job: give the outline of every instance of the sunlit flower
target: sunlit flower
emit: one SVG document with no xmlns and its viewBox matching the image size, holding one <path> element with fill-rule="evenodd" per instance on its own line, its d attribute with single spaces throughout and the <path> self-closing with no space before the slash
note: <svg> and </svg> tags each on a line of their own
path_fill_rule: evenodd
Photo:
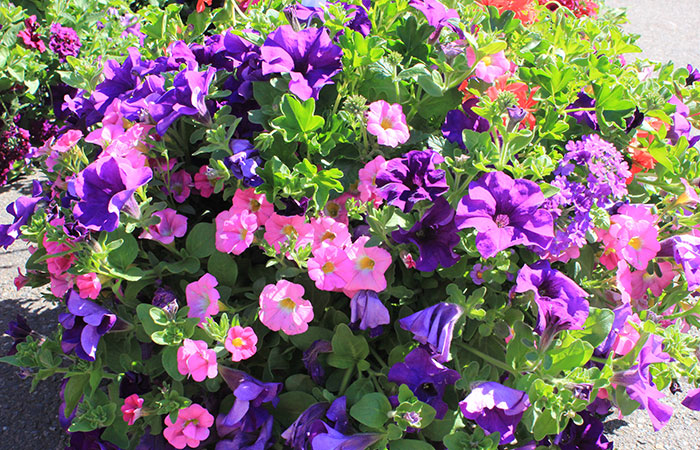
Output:
<svg viewBox="0 0 700 450">
<path fill-rule="evenodd" d="M 266 285 L 260 295 L 260 307 L 259 320 L 272 331 L 282 331 L 288 335 L 293 335 L 305 332 L 308 328 L 308 324 L 314 317 L 313 307 L 309 301 L 302 298 L 305 289 L 301 285 L 284 280 L 280 280 L 275 284 Z"/>
<path fill-rule="evenodd" d="M 190 309 L 188 313 L 188 317 L 196 317 L 200 318 L 200 324 L 205 322 L 207 318 L 217 314 L 219 311 L 218 301 L 220 297 L 219 293 L 215 288 L 219 283 L 213 275 L 206 273 L 197 281 L 188 284 L 186 288 L 186 296 L 187 304 Z"/>
<path fill-rule="evenodd" d="M 145 399 L 139 397 L 138 394 L 132 394 L 125 399 L 124 403 L 121 407 L 122 412 L 124 421 L 129 425 L 133 425 L 138 418 L 142 416 L 142 407 Z"/>
<path fill-rule="evenodd" d="M 232 253 L 235 255 L 239 255 L 248 248 L 253 241 L 255 231 L 258 227 L 257 219 L 255 215 L 247 210 L 241 210 L 239 214 L 234 212 L 234 206 L 230 210 L 219 213 L 215 219 L 216 229 L 215 245 L 218 250 L 224 253 Z"/>
<path fill-rule="evenodd" d="M 166 245 L 172 243 L 176 237 L 182 237 L 186 234 L 187 228 L 187 217 L 179 214 L 172 208 L 167 208 L 164 210 L 155 212 L 152 216 L 159 218 L 160 222 L 154 225 L 149 226 L 139 237 L 143 239 L 149 239 L 156 240 Z"/>
<path fill-rule="evenodd" d="M 379 100 L 370 104 L 367 119 L 367 131 L 372 135 L 377 136 L 377 140 L 380 145 L 385 145 L 391 147 L 395 147 L 406 142 L 410 136 L 405 117 L 400 104 L 390 104 L 383 100 Z"/>
<path fill-rule="evenodd" d="M 217 375 L 217 369 L 216 352 L 209 349 L 205 341 L 199 340 L 184 339 L 182 346 L 177 349 L 177 358 L 178 372 L 183 375 L 191 376 L 195 381 L 200 382 L 207 378 L 215 378 Z"/>
<path fill-rule="evenodd" d="M 178 449 L 183 449 L 186 447 L 197 448 L 200 444 L 200 442 L 207 439 L 210 433 L 209 428 L 214 424 L 214 416 L 209 413 L 205 408 L 198 404 L 194 403 L 187 407 L 179 410 L 176 422 L 172 422 L 169 415 L 166 416 L 165 421 L 166 428 L 163 432 L 163 435 L 172 446 Z"/>
<path fill-rule="evenodd" d="M 256 345 L 258 341 L 257 335 L 251 327 L 232 326 L 229 330 L 224 345 L 227 350 L 231 353 L 233 362 L 237 362 L 252 357 L 257 351 Z"/>
<path fill-rule="evenodd" d="M 468 47 L 466 51 L 467 60 L 470 66 L 477 65 L 474 69 L 474 76 L 479 79 L 487 83 L 493 83 L 498 77 L 507 73 L 510 68 L 510 62 L 507 60 L 503 51 L 490 55 L 484 56 L 477 63 L 474 48 Z"/>
</svg>

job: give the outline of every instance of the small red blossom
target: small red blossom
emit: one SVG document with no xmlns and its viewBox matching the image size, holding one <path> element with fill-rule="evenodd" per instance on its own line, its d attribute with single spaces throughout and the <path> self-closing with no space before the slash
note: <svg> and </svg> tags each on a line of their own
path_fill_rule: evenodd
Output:
<svg viewBox="0 0 700 450">
<path fill-rule="evenodd" d="M 535 8 L 536 2 L 533 0 L 476 0 L 485 7 L 492 6 L 497 8 L 500 14 L 507 10 L 513 11 L 516 19 L 521 20 L 526 25 L 531 24 L 537 21 L 537 12 Z"/>
</svg>

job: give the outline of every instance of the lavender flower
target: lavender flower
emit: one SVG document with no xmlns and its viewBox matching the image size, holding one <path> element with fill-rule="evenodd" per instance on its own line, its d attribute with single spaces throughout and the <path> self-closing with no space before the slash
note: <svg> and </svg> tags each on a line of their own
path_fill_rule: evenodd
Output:
<svg viewBox="0 0 700 450">
<path fill-rule="evenodd" d="M 442 363 L 450 360 L 450 348 L 455 325 L 463 313 L 463 308 L 457 305 L 449 303 L 441 302 L 399 320 L 400 327 L 414 334 L 414 339 L 427 347 L 436 361 Z"/>
<path fill-rule="evenodd" d="M 275 407 L 279 400 L 278 395 L 284 386 L 280 383 L 265 383 L 258 380 L 244 372 L 223 366 L 219 366 L 219 371 L 222 377 L 233 393 L 236 398 L 233 406 L 221 423 L 226 426 L 233 426 L 240 422 L 246 415 L 252 407 L 258 407 L 265 403 L 272 403 Z"/>
<path fill-rule="evenodd" d="M 219 436 L 226 439 L 219 440 L 216 445 L 215 450 L 260 450 L 268 448 L 271 444 L 272 432 L 273 424 L 274 420 L 271 414 L 263 407 L 253 407 L 247 415 L 239 422 L 232 426 L 225 425 L 226 418 L 226 414 L 220 414 L 216 420 L 216 426 Z"/>
<path fill-rule="evenodd" d="M 67 56 L 77 57 L 81 46 L 81 42 L 74 29 L 62 26 L 59 24 L 53 24 L 50 29 L 51 35 L 49 41 L 49 48 L 58 55 L 61 62 L 65 61 Z"/>
<path fill-rule="evenodd" d="M 694 389 L 689 391 L 685 398 L 681 402 L 682 405 L 688 408 L 696 411 L 700 411 L 700 388 Z"/>
<path fill-rule="evenodd" d="M 6 249 L 19 237 L 21 227 L 27 224 L 34 213 L 37 204 L 46 198 L 41 196 L 42 190 L 38 181 L 33 182 L 34 193 L 33 197 L 19 197 L 15 202 L 11 203 L 7 206 L 6 211 L 14 218 L 12 223 L 0 225 L 0 245 Z"/>
<path fill-rule="evenodd" d="M 470 393 L 459 405 L 464 416 L 469 420 L 473 420 L 485 431 L 489 434 L 496 432 L 500 432 L 500 444 L 508 444 L 515 440 L 514 433 L 516 426 L 520 421 L 525 410 L 529 408 L 530 402 L 526 393 L 518 390 L 507 387 L 495 382 L 484 382 L 473 389 Z"/>
<path fill-rule="evenodd" d="M 388 309 L 384 305 L 379 298 L 376 292 L 371 290 L 359 290 L 352 298 L 350 303 L 351 315 L 351 319 L 350 323 L 351 327 L 363 330 L 369 329 L 370 337 L 374 337 L 382 333 L 382 326 L 390 323 L 390 317 Z"/>
<path fill-rule="evenodd" d="M 94 361 L 98 344 L 101 337 L 115 326 L 117 317 L 106 309 L 88 300 L 84 299 L 74 290 L 70 290 L 67 299 L 68 312 L 59 315 L 59 321 L 64 329 L 61 344 L 62 350 L 67 354 L 74 351 L 79 358 L 88 361 Z"/>
<path fill-rule="evenodd" d="M 455 24 L 450 22 L 450 18 L 459 20 L 459 15 L 457 11 L 453 9 L 448 9 L 441 3 L 437 0 L 411 0 L 409 4 L 413 7 L 422 12 L 426 18 L 430 26 L 434 27 L 435 30 L 428 39 L 433 42 L 437 40 L 442 29 L 446 26 L 450 28 L 462 38 L 464 37 L 460 28 Z"/>
<path fill-rule="evenodd" d="M 683 269 L 688 286 L 688 291 L 693 291 L 700 287 L 700 238 L 692 235 L 678 235 L 667 239 L 661 242 L 661 248 L 657 256 L 662 257 L 673 256 L 676 263 L 680 265 Z"/>
<path fill-rule="evenodd" d="M 571 420 L 563 432 L 554 438 L 552 443 L 558 445 L 561 450 L 604 450 L 611 449 L 612 445 L 604 435 L 604 427 L 601 421 L 591 414 L 585 411 L 578 412 L 583 421 L 582 425 L 577 425 Z"/>
</svg>

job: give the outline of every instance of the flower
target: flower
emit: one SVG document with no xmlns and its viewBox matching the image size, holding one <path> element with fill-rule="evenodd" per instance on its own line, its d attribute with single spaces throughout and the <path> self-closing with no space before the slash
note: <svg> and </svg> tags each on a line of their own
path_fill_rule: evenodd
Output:
<svg viewBox="0 0 700 450">
<path fill-rule="evenodd" d="M 667 239 L 661 242 L 661 247 L 658 256 L 673 256 L 676 263 L 682 266 L 688 286 L 688 291 L 693 291 L 700 287 L 700 238 L 692 235 L 678 235 Z"/>
<path fill-rule="evenodd" d="M 299 249 L 311 243 L 313 239 L 313 229 L 311 225 L 305 221 L 305 217 L 301 215 L 284 216 L 273 212 L 270 217 L 265 223 L 265 228 L 264 239 L 269 245 L 273 246 L 276 252 L 280 251 L 281 246 L 286 244 L 291 240 L 295 241 L 294 248 Z"/>
<path fill-rule="evenodd" d="M 290 91 L 304 101 L 310 98 L 318 99 L 321 88 L 328 84 L 333 84 L 332 77 L 342 70 L 341 60 L 342 52 L 341 48 L 333 43 L 325 29 L 313 27 L 295 31 L 291 25 L 283 25 L 268 35 L 261 48 L 262 66 L 263 75 L 275 73 L 289 73 L 291 77 L 289 84 Z"/>
<path fill-rule="evenodd" d="M 358 173 L 359 181 L 357 190 L 360 192 L 360 200 L 364 202 L 373 201 L 382 201 L 377 191 L 376 178 L 379 171 L 385 168 L 386 164 L 386 161 L 382 155 L 377 156 L 371 161 L 365 164 L 364 168 L 360 169 Z"/>
<path fill-rule="evenodd" d="M 274 211 L 273 205 L 266 199 L 264 194 L 256 194 L 254 188 L 249 188 L 245 189 L 238 189 L 235 193 L 232 202 L 232 210 L 237 213 L 244 209 L 245 209 L 252 213 L 256 216 L 258 225 L 265 224 Z"/>
<path fill-rule="evenodd" d="M 629 263 L 638 270 L 645 270 L 648 264 L 656 255 L 660 249 L 660 245 L 657 239 L 658 235 L 658 229 L 655 224 L 659 217 L 652 215 L 647 205 L 635 204 L 637 205 L 623 205 L 618 209 L 618 213 L 610 217 L 611 226 L 608 233 L 616 240 L 615 247 L 616 253 L 620 255 Z"/>
<path fill-rule="evenodd" d="M 258 380 L 246 373 L 241 371 L 222 366 L 220 370 L 222 377 L 231 390 L 236 399 L 232 408 L 222 421 L 222 425 L 229 426 L 233 426 L 240 422 L 248 413 L 253 408 L 259 407 L 264 403 L 271 403 L 275 407 L 279 400 L 278 396 L 283 387 L 282 383 L 265 383 Z"/>
<path fill-rule="evenodd" d="M 472 68 L 476 64 L 474 71 L 474 76 L 479 79 L 487 83 L 492 83 L 499 77 L 507 73 L 510 69 L 510 62 L 507 60 L 503 51 L 483 57 L 477 62 L 475 52 L 473 48 L 467 46 L 466 55 L 468 63 Z"/>
<path fill-rule="evenodd" d="M 682 401 L 681 404 L 686 407 L 696 411 L 700 411 L 700 388 L 696 389 L 693 389 L 688 392 L 686 396 Z"/>
<path fill-rule="evenodd" d="M 474 421 L 489 434 L 496 432 L 500 432 L 500 445 L 511 443 L 515 440 L 514 434 L 515 428 L 520 421 L 525 410 L 529 409 L 530 403 L 527 393 L 507 387 L 499 383 L 493 382 L 484 382 L 475 387 L 465 399 L 459 403 L 460 409 L 466 418 Z"/>
<path fill-rule="evenodd" d="M 189 406 L 178 411 L 177 420 L 173 423 L 169 414 L 165 419 L 166 428 L 163 432 L 164 436 L 171 445 L 178 449 L 183 449 L 187 446 L 193 448 L 199 447 L 200 442 L 208 438 L 210 433 L 209 428 L 214 424 L 214 417 L 203 407 L 196 403 L 194 403 Z"/>
<path fill-rule="evenodd" d="M 124 403 L 121 407 L 122 412 L 124 421 L 129 425 L 133 425 L 138 418 L 142 416 L 142 407 L 145 399 L 139 397 L 138 394 L 132 394 L 125 399 Z"/>
<path fill-rule="evenodd" d="M 698 81 L 700 81 L 700 71 L 696 68 L 694 68 L 691 64 L 687 64 L 687 69 L 689 73 L 689 75 L 686 79 L 686 86 L 689 86 Z"/>
<path fill-rule="evenodd" d="M 6 209 L 7 213 L 13 217 L 13 222 L 10 224 L 4 224 L 0 225 L 0 246 L 6 249 L 19 237 L 21 227 L 28 223 L 35 210 L 38 203 L 43 199 L 39 193 L 32 197 L 21 196 L 14 202 L 9 204 Z"/>
<path fill-rule="evenodd" d="M 353 264 L 353 273 L 348 276 L 348 281 L 344 288 L 344 290 L 351 298 L 357 290 L 367 289 L 379 292 L 383 291 L 387 286 L 385 274 L 392 261 L 391 253 L 379 247 L 364 247 L 370 237 L 362 236 L 355 241 L 346 251 L 347 255 Z"/>
<path fill-rule="evenodd" d="M 67 56 L 77 57 L 81 46 L 80 40 L 76 32 L 72 28 L 62 26 L 56 23 L 52 25 L 50 29 L 51 35 L 49 41 L 49 48 L 58 55 L 61 62 L 65 61 Z"/>
<path fill-rule="evenodd" d="M 536 119 L 533 114 L 536 110 L 536 106 L 538 101 L 533 98 L 540 86 L 536 86 L 531 89 L 524 82 L 508 82 L 510 77 L 506 74 L 497 78 L 493 85 L 487 89 L 486 93 L 490 100 L 494 101 L 498 98 L 500 93 L 505 92 L 511 92 L 516 96 L 518 106 L 525 110 L 527 113 L 525 121 L 532 130 L 536 123 Z M 466 86 L 464 83 L 459 90 L 466 90 Z"/>
<path fill-rule="evenodd" d="M 657 276 L 656 271 L 650 274 L 645 270 L 638 270 L 631 272 L 627 264 L 620 264 L 621 268 L 618 268 L 617 276 L 618 278 L 618 286 L 623 288 L 625 293 L 638 305 L 645 309 L 648 307 L 648 291 L 651 290 L 652 294 L 657 297 L 661 295 L 663 291 L 672 281 L 676 274 L 673 270 L 672 262 L 662 261 L 657 263 L 658 269 L 662 276 Z"/>
<path fill-rule="evenodd" d="M 341 289 L 345 287 L 349 278 L 353 273 L 353 264 L 348 257 L 343 249 L 334 245 L 326 243 L 322 243 L 321 245 L 313 250 L 313 256 L 307 260 L 307 264 L 309 277 L 314 280 L 317 288 L 321 290 L 332 291 Z"/>
<path fill-rule="evenodd" d="M 254 239 L 254 234 L 258 227 L 257 218 L 254 214 L 245 209 L 241 210 L 239 214 L 233 211 L 237 208 L 233 207 L 227 211 L 223 211 L 217 215 L 215 222 L 216 226 L 215 245 L 217 250 L 224 253 L 232 253 L 238 256 L 249 247 Z"/>
<path fill-rule="evenodd" d="M 569 112 L 567 114 L 575 119 L 580 124 L 587 126 L 593 130 L 598 131 L 599 127 L 596 112 L 594 109 L 595 105 L 595 99 L 587 95 L 583 89 L 577 95 L 577 100 L 568 106 L 566 110 L 573 109 L 580 109 L 582 110 Z"/>
<path fill-rule="evenodd" d="M 78 275 L 75 280 L 75 285 L 79 288 L 80 297 L 87 298 L 96 299 L 100 292 L 102 287 L 98 276 L 92 272 L 87 274 Z"/>
<path fill-rule="evenodd" d="M 78 357 L 86 361 L 94 361 L 100 337 L 113 328 L 117 320 L 117 316 L 111 313 L 106 309 L 90 301 L 83 298 L 74 290 L 70 290 L 66 303 L 69 312 L 60 314 L 58 319 L 64 330 L 61 343 L 62 350 L 67 354 L 74 351 Z"/>
<path fill-rule="evenodd" d="M 479 98 L 471 98 L 466 100 L 462 104 L 462 111 L 457 109 L 448 111 L 441 129 L 446 139 L 450 142 L 458 144 L 462 149 L 466 149 L 462 136 L 464 130 L 470 130 L 478 133 L 482 133 L 488 131 L 490 127 L 489 121 L 475 113 L 472 109 L 479 104 Z"/>
<path fill-rule="evenodd" d="M 551 214 L 541 207 L 545 199 L 538 185 L 531 181 L 523 179 L 514 180 L 502 172 L 489 172 L 476 181 L 470 182 L 468 194 L 462 198 L 457 208 L 456 223 L 458 229 L 473 228 L 477 229 L 476 246 L 482 257 L 489 258 L 501 251 L 512 246 L 522 244 L 538 246 L 543 249 L 547 248 L 553 237 L 553 220 Z"/>
<path fill-rule="evenodd" d="M 186 300 L 189 307 L 188 317 L 196 317 L 200 318 L 200 324 L 204 323 L 208 317 L 218 314 L 219 310 L 218 300 L 220 296 L 219 292 L 214 288 L 219 284 L 217 280 L 213 275 L 206 273 L 197 281 L 189 283 L 186 287 Z"/>
<path fill-rule="evenodd" d="M 24 317 L 18 314 L 16 316 L 16 320 L 8 322 L 8 328 L 5 334 L 13 338 L 13 343 L 6 355 L 9 356 L 17 354 L 17 345 L 20 343 L 25 342 L 27 337 L 31 335 L 33 331 Z"/>
<path fill-rule="evenodd" d="M 322 365 L 318 361 L 319 354 L 332 352 L 332 346 L 330 342 L 325 340 L 316 340 L 304 351 L 302 359 L 304 365 L 313 381 L 320 385 L 324 382 L 325 372 Z"/>
<path fill-rule="evenodd" d="M 35 32 L 38 28 L 36 15 L 31 15 L 24 20 L 25 29 L 17 33 L 17 37 L 21 38 L 25 46 L 29 48 L 33 48 L 37 50 L 42 54 L 46 49 L 45 43 L 41 39 L 41 37 Z"/>
<path fill-rule="evenodd" d="M 361 433 L 347 436 L 324 423 L 326 422 L 320 422 L 325 428 L 326 432 L 317 434 L 311 442 L 312 446 L 312 450 L 364 450 L 385 437 L 385 435 L 380 433 Z"/>
<path fill-rule="evenodd" d="M 400 228 L 392 232 L 391 237 L 398 243 L 406 243 L 411 242 L 419 248 L 419 257 L 416 263 L 416 269 L 426 272 L 434 271 L 439 265 L 446 268 L 452 266 L 460 260 L 460 256 L 454 252 L 454 248 L 459 244 L 460 240 L 455 222 L 456 212 L 444 198 L 438 197 L 431 208 L 425 212 L 422 218 L 413 225 L 411 229 L 407 231 Z"/>
<path fill-rule="evenodd" d="M 437 0 L 410 0 L 410 5 L 423 13 L 427 20 L 429 25 L 435 28 L 435 31 L 430 35 L 429 40 L 433 42 L 437 40 L 442 29 L 446 26 L 450 28 L 461 37 L 464 38 L 462 31 L 457 25 L 450 22 L 450 18 L 459 20 L 459 15 L 457 11 L 453 9 L 447 9 L 442 3 Z"/>
<path fill-rule="evenodd" d="M 196 10 L 199 14 L 200 13 L 204 12 L 206 8 L 205 4 L 209 6 L 212 6 L 212 0 L 199 0 L 197 1 Z"/>
<path fill-rule="evenodd" d="M 288 335 L 293 335 L 303 333 L 308 329 L 308 324 L 314 317 L 313 307 L 309 301 L 302 298 L 305 289 L 301 285 L 284 280 L 280 280 L 275 284 L 267 284 L 260 294 L 260 308 L 259 319 L 263 324 L 273 331 L 281 330 Z"/>
<path fill-rule="evenodd" d="M 577 425 L 572 420 L 560 435 L 553 439 L 553 443 L 558 445 L 561 450 L 603 450 L 612 449 L 612 444 L 604 435 L 604 428 L 603 423 L 592 414 L 584 410 L 578 412 L 579 416 L 583 419 L 583 423 Z"/>
<path fill-rule="evenodd" d="M 237 362 L 252 357 L 257 351 L 256 345 L 258 341 L 257 335 L 251 327 L 232 326 L 229 330 L 224 345 L 227 350 L 232 354 L 232 361 Z"/>
<path fill-rule="evenodd" d="M 390 324 L 390 315 L 388 310 L 381 301 L 375 291 L 369 290 L 359 290 L 353 296 L 350 303 L 351 314 L 350 323 L 351 327 L 355 327 L 364 330 L 370 329 L 370 336 L 377 335 L 381 332 L 382 325 Z"/>
<path fill-rule="evenodd" d="M 391 147 L 395 147 L 408 141 L 410 134 L 406 122 L 406 118 L 403 112 L 400 104 L 390 104 L 383 100 L 379 100 L 369 104 L 369 110 L 367 114 L 367 131 L 376 137 L 379 144 Z"/>
<path fill-rule="evenodd" d="M 340 248 L 344 248 L 351 243 L 351 237 L 347 225 L 330 217 L 324 216 L 312 219 L 311 224 L 313 229 L 314 241 L 312 245 L 312 251 L 317 251 L 315 250 L 325 243 Z"/>
<path fill-rule="evenodd" d="M 257 149 L 247 140 L 239 139 L 232 139 L 228 144 L 234 156 L 224 157 L 224 164 L 236 178 L 243 181 L 245 185 L 252 187 L 258 186 L 264 182 L 256 173 L 257 168 L 262 165 L 262 160 Z"/>
<path fill-rule="evenodd" d="M 437 362 L 443 363 L 450 360 L 450 349 L 454 328 L 456 323 L 463 313 L 463 308 L 455 304 L 449 303 L 441 302 L 399 320 L 399 324 L 403 329 L 413 333 L 415 340 L 427 346 L 433 357 Z"/>
<path fill-rule="evenodd" d="M 216 378 L 217 374 L 217 360 L 215 351 L 209 349 L 206 341 L 185 338 L 182 345 L 177 349 L 177 362 L 178 372 L 183 375 L 190 376 L 197 382 L 203 381 L 207 378 Z"/>
<path fill-rule="evenodd" d="M 534 6 L 533 0 L 476 0 L 481 4 L 485 6 L 495 6 L 501 15 L 507 10 L 515 12 L 515 18 L 522 21 L 526 25 L 536 22 L 538 14 Z"/>
<path fill-rule="evenodd" d="M 174 242 L 175 237 L 182 237 L 186 234 L 187 228 L 187 217 L 179 214 L 173 208 L 167 208 L 152 214 L 161 220 L 155 225 L 151 225 L 139 236 L 142 238 L 156 240 L 166 245 Z"/>
<path fill-rule="evenodd" d="M 480 285 L 484 283 L 483 277 L 483 273 L 488 271 L 493 269 L 491 268 L 493 267 L 484 265 L 477 263 L 473 267 L 469 274 L 471 278 L 475 285 Z"/>
</svg>

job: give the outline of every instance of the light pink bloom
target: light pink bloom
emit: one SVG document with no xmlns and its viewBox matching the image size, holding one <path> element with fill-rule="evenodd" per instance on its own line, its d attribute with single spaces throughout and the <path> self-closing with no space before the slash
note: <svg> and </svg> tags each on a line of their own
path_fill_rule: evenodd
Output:
<svg viewBox="0 0 700 450">
<path fill-rule="evenodd" d="M 258 339 L 253 329 L 249 327 L 234 326 L 229 329 L 228 334 L 224 343 L 225 348 L 232 354 L 232 361 L 237 362 L 250 358 L 255 354 L 257 350 L 256 346 Z"/>
<path fill-rule="evenodd" d="M 74 280 L 74 275 L 67 272 L 57 275 L 50 275 L 50 289 L 53 295 L 60 298 L 64 296 L 68 290 L 72 288 Z"/>
<path fill-rule="evenodd" d="M 207 439 L 210 433 L 209 428 L 214 424 L 214 416 L 209 413 L 205 408 L 196 403 L 179 410 L 176 422 L 172 422 L 169 415 L 165 417 L 165 424 L 167 428 L 163 431 L 163 435 L 172 446 L 178 449 L 184 449 L 187 445 L 191 448 L 197 448 L 200 444 L 200 442 Z"/>
<path fill-rule="evenodd" d="M 201 340 L 193 340 L 185 338 L 182 346 L 177 349 L 177 358 L 178 372 L 183 375 L 191 376 L 195 381 L 200 382 L 207 378 L 214 379 L 217 375 L 217 361 L 216 352 L 208 347 L 206 342 Z"/>
<path fill-rule="evenodd" d="M 160 219 L 159 223 L 148 227 L 139 237 L 143 239 L 149 239 L 156 240 L 166 245 L 174 242 L 175 237 L 182 237 L 186 234 L 187 228 L 187 217 L 180 215 L 172 208 L 167 208 L 164 210 L 156 212 L 152 214 Z"/>
<path fill-rule="evenodd" d="M 235 213 L 233 206 L 230 210 L 219 213 L 215 219 L 216 227 L 216 241 L 215 243 L 217 250 L 226 253 L 231 253 L 239 255 L 248 248 L 254 239 L 254 232 L 258 228 L 257 219 L 255 215 L 244 209 L 239 213 Z"/>
<path fill-rule="evenodd" d="M 316 249 L 323 243 L 327 243 L 342 248 L 350 244 L 351 242 L 351 237 L 346 225 L 329 217 L 321 217 L 312 219 L 311 224 L 313 228 L 314 236 L 314 241 L 312 246 L 312 250 Z"/>
<path fill-rule="evenodd" d="M 314 280 L 317 288 L 321 290 L 330 291 L 342 290 L 346 285 L 348 280 L 353 274 L 353 265 L 342 248 L 327 243 L 323 243 L 313 251 L 313 256 L 308 260 L 307 264 L 309 277 Z"/>
<path fill-rule="evenodd" d="M 603 244 L 603 251 L 599 258 L 600 263 L 604 265 L 609 270 L 615 269 L 618 265 L 620 258 L 615 248 L 616 239 L 610 234 L 608 230 L 602 229 L 595 229 L 598 240 Z"/>
<path fill-rule="evenodd" d="M 124 404 L 120 407 L 123 414 L 123 419 L 129 426 L 133 425 L 138 418 L 142 416 L 142 407 L 145 399 L 139 397 L 138 394 L 133 394 L 124 399 Z"/>
<path fill-rule="evenodd" d="M 147 164 L 147 158 L 141 149 L 136 146 L 140 143 L 138 141 L 134 142 L 131 140 L 127 134 L 123 134 L 114 138 L 98 157 L 105 158 L 111 156 L 125 159 L 132 168 L 140 168 Z"/>
<path fill-rule="evenodd" d="M 510 62 L 507 60 L 503 51 L 491 55 L 485 56 L 477 63 L 475 52 L 471 47 L 468 47 L 466 51 L 467 61 L 470 67 L 476 65 L 474 72 L 475 77 L 487 83 L 492 83 L 499 77 L 507 73 L 510 68 Z"/>
<path fill-rule="evenodd" d="M 359 179 L 358 190 L 360 193 L 360 199 L 364 202 L 374 201 L 376 203 L 381 203 L 382 200 L 377 191 L 376 180 L 377 173 L 381 170 L 386 167 L 386 161 L 383 156 L 379 155 L 365 165 L 366 166 L 358 171 Z"/>
<path fill-rule="evenodd" d="M 205 198 L 209 198 L 214 191 L 214 187 L 206 174 L 210 171 L 209 166 L 205 165 L 200 167 L 198 173 L 194 175 L 194 186 L 199 192 L 201 196 Z"/>
<path fill-rule="evenodd" d="M 406 118 L 403 112 L 401 104 L 390 104 L 383 100 L 379 100 L 370 104 L 367 119 L 367 131 L 377 137 L 378 144 L 394 147 L 404 143 L 409 139 L 410 135 L 406 122 Z"/>
<path fill-rule="evenodd" d="M 393 261 L 389 252 L 379 247 L 365 247 L 366 242 L 370 239 L 366 236 L 362 236 L 355 241 L 346 251 L 348 256 L 353 264 L 353 272 L 349 278 L 348 282 L 344 289 L 347 296 L 352 297 L 356 291 L 365 289 L 380 292 L 386 289 L 387 284 L 384 274 Z"/>
<path fill-rule="evenodd" d="M 680 205 L 695 205 L 700 203 L 700 199 L 695 188 L 688 183 L 688 181 L 681 177 L 681 183 L 685 186 L 685 191 L 676 199 L 675 204 Z"/>
<path fill-rule="evenodd" d="M 168 193 L 172 194 L 175 201 L 182 204 L 189 196 L 191 192 L 190 188 L 193 186 L 192 176 L 186 170 L 180 170 L 170 175 L 170 184 Z"/>
<path fill-rule="evenodd" d="M 258 220 L 258 224 L 265 224 L 273 213 L 274 211 L 274 206 L 269 202 L 267 200 L 264 194 L 256 194 L 254 188 L 249 188 L 244 190 L 239 189 L 235 193 L 232 202 L 234 210 L 238 212 L 245 209 L 255 214 Z"/>
<path fill-rule="evenodd" d="M 67 151 L 74 147 L 79 141 L 83 136 L 82 131 L 78 130 L 69 130 L 58 138 L 55 143 L 51 146 L 52 150 L 62 153 Z"/>
<path fill-rule="evenodd" d="M 640 270 L 645 270 L 648 264 L 656 255 L 660 249 L 660 245 L 657 239 L 658 235 L 658 229 L 655 224 L 658 218 L 650 212 L 649 206 L 636 204 L 638 205 L 624 205 L 620 207 L 617 214 L 611 216 L 611 225 L 609 231 L 610 235 L 616 240 L 614 247 L 618 254 L 634 267 Z"/>
<path fill-rule="evenodd" d="M 650 290 L 655 297 L 659 297 L 663 291 L 672 281 L 676 274 L 673 269 L 673 265 L 670 262 L 665 261 L 657 263 L 662 273 L 660 278 L 654 273 L 650 274 L 645 270 L 638 270 L 631 272 L 628 265 L 623 262 L 620 266 L 617 273 L 619 284 L 635 303 L 635 307 L 645 310 L 648 306 L 648 290 Z"/>
<path fill-rule="evenodd" d="M 302 298 L 304 291 L 303 286 L 283 279 L 274 284 L 266 285 L 260 296 L 260 310 L 259 317 L 260 321 L 272 331 L 280 330 L 289 335 L 303 334 L 308 328 L 308 324 L 314 317 L 313 307 L 309 301 Z"/>
<path fill-rule="evenodd" d="M 75 278 L 75 283 L 79 290 L 80 297 L 85 299 L 87 298 L 96 299 L 99 294 L 101 290 L 102 286 L 97 274 L 91 272 L 87 274 L 79 275 Z"/>
<path fill-rule="evenodd" d="M 313 240 L 313 227 L 308 223 L 306 223 L 304 216 L 284 216 L 273 213 L 265 224 L 264 240 L 278 252 L 280 251 L 280 247 L 286 243 L 291 239 L 296 241 L 295 248 L 298 249 L 310 244 Z"/>
<path fill-rule="evenodd" d="M 618 355 L 623 356 L 630 352 L 634 347 L 639 339 L 640 335 L 632 324 L 641 325 L 641 322 L 636 313 L 627 319 L 623 327 L 619 332 L 612 346 L 612 351 Z"/>
<path fill-rule="evenodd" d="M 201 319 L 200 324 L 205 322 L 208 317 L 218 314 L 219 310 L 218 301 L 220 297 L 219 293 L 215 288 L 219 283 L 213 275 L 206 273 L 198 281 L 190 283 L 186 286 L 186 298 L 189 308 L 188 317 L 197 317 Z"/>
</svg>

